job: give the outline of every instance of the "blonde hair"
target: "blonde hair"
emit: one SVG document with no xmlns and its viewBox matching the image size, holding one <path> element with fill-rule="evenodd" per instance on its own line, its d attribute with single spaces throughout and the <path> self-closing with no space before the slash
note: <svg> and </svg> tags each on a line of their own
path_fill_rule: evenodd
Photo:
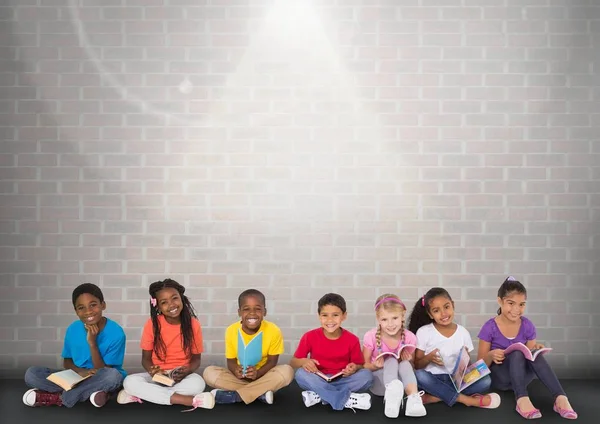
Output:
<svg viewBox="0 0 600 424">
<path fill-rule="evenodd" d="M 384 294 L 378 297 L 375 302 L 375 312 L 378 317 L 379 311 L 383 310 L 395 312 L 396 311 L 400 311 L 405 314 L 406 312 L 406 308 L 404 304 L 399 297 L 393 294 Z M 377 348 L 380 353 L 381 351 L 381 324 L 378 323 L 376 334 L 376 338 Z M 400 330 L 401 336 L 401 344 L 404 344 L 405 339 L 404 326 L 404 320 L 403 318 Z"/>
</svg>

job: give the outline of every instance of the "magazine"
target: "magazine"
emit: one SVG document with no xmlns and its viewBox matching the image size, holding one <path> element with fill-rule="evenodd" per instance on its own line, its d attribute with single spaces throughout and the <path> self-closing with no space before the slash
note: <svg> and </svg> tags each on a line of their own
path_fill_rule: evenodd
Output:
<svg viewBox="0 0 600 424">
<path fill-rule="evenodd" d="M 527 359 L 534 362 L 539 355 L 543 355 L 547 353 L 553 349 L 547 347 L 540 349 L 536 349 L 530 350 L 524 343 L 518 342 L 511 345 L 507 348 L 504 351 L 505 356 L 512 352 L 517 351 L 521 351 L 525 357 Z"/>
<path fill-rule="evenodd" d="M 485 376 L 490 374 L 490 370 L 489 368 L 482 359 L 477 361 L 469 366 L 470 358 L 467 348 L 463 347 L 460 352 L 453 370 L 450 374 L 451 379 L 456 389 L 459 393 Z"/>
<path fill-rule="evenodd" d="M 399 360 L 404 349 L 410 349 L 413 353 L 416 348 L 416 346 L 411 344 L 403 344 L 394 352 L 383 352 L 378 355 L 375 359 L 376 360 L 380 358 L 380 357 L 391 356 Z"/>
</svg>

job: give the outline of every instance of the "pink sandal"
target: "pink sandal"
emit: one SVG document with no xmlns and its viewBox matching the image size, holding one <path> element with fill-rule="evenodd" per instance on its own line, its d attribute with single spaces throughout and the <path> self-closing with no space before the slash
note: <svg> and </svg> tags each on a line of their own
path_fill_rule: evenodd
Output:
<svg viewBox="0 0 600 424">
<path fill-rule="evenodd" d="M 516 411 L 524 418 L 529 420 L 533 419 L 537 419 L 542 417 L 542 415 L 539 409 L 534 409 L 530 411 L 526 412 L 524 412 L 520 409 L 518 405 L 516 407 Z"/>
<path fill-rule="evenodd" d="M 499 395 L 496 393 L 489 393 L 485 395 L 479 394 L 475 394 L 471 396 L 479 399 L 479 406 L 480 408 L 489 409 L 495 409 L 499 407 L 501 403 L 501 399 Z M 483 405 L 483 400 L 486 395 L 490 397 L 490 404 L 486 406 L 487 405 Z"/>
<path fill-rule="evenodd" d="M 554 411 L 559 414 L 562 418 L 569 419 L 577 419 L 578 417 L 577 413 L 571 409 L 563 409 L 557 406 L 556 402 L 555 401 L 553 408 Z"/>
</svg>

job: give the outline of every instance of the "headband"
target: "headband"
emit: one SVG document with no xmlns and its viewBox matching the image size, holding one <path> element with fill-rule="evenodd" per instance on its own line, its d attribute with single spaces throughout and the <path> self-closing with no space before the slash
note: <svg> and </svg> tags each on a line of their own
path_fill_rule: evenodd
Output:
<svg viewBox="0 0 600 424">
<path fill-rule="evenodd" d="M 400 304 L 406 311 L 406 308 L 404 304 L 400 299 L 393 297 L 386 297 L 377 302 L 374 308 L 376 310 L 382 303 L 387 302 L 392 302 Z"/>
</svg>

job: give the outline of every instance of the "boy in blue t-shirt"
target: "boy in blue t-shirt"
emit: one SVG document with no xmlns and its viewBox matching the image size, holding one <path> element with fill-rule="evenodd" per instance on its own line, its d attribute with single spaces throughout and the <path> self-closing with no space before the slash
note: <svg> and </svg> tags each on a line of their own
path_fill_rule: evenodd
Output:
<svg viewBox="0 0 600 424">
<path fill-rule="evenodd" d="M 89 400 L 95 407 L 102 407 L 107 401 L 110 393 L 121 386 L 126 373 L 122 368 L 125 350 L 126 335 L 120 325 L 102 315 L 106 305 L 101 289 L 94 284 L 84 283 L 75 288 L 72 294 L 72 300 L 75 311 L 79 319 L 67 327 L 62 354 L 64 368 L 73 370 L 82 376 L 93 375 L 67 391 L 47 379 L 49 375 L 60 370 L 36 366 L 28 368 L 25 374 L 25 383 L 32 388 L 23 395 L 23 404 L 34 407 L 54 405 L 72 407 L 78 402 Z"/>
</svg>

